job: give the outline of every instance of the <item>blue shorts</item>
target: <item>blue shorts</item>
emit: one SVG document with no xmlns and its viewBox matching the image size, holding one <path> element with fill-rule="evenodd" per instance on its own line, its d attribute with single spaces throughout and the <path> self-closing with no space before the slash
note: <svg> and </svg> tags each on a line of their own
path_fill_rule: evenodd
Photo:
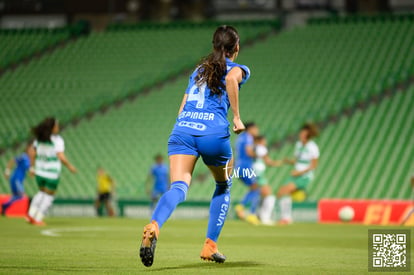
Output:
<svg viewBox="0 0 414 275">
<path fill-rule="evenodd" d="M 12 194 L 15 196 L 19 196 L 24 194 L 24 190 L 23 181 L 19 179 L 15 179 L 11 178 L 10 181 L 10 185 Z"/>
<path fill-rule="evenodd" d="M 236 165 L 235 168 L 237 172 L 237 174 L 239 178 L 246 186 L 250 186 L 257 182 L 256 177 L 253 170 L 252 166 L 238 165 Z"/>
<path fill-rule="evenodd" d="M 179 154 L 188 155 L 193 155 L 197 157 L 201 156 L 205 164 L 211 166 L 224 166 L 232 159 L 232 152 L 230 140 L 230 135 L 227 134 L 223 135 L 216 135 L 194 136 L 189 134 L 173 132 L 170 136 L 168 142 L 168 156 Z"/>
<path fill-rule="evenodd" d="M 239 174 L 239 178 L 245 185 L 250 186 L 257 182 L 254 172 L 253 168 L 249 167 L 240 167 Z"/>
</svg>

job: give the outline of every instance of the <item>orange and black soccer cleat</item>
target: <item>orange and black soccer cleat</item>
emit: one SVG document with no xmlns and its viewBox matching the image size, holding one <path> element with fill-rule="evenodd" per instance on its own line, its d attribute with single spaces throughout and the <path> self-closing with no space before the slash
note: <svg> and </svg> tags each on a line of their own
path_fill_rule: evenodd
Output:
<svg viewBox="0 0 414 275">
<path fill-rule="evenodd" d="M 292 221 L 287 219 L 282 219 L 276 224 L 279 225 L 283 225 L 281 226 L 285 225 L 289 225 L 292 224 Z"/>
<path fill-rule="evenodd" d="M 29 222 L 32 224 L 32 225 L 42 227 L 47 225 L 45 222 L 41 221 L 37 221 L 33 219 Z"/>
<path fill-rule="evenodd" d="M 207 238 L 204 244 L 204 246 L 201 252 L 200 257 L 203 260 L 209 261 L 213 261 L 219 263 L 224 263 L 226 259 L 225 255 L 221 254 L 218 250 L 217 248 L 217 244 L 213 241 L 211 239 Z"/>
<path fill-rule="evenodd" d="M 152 222 L 144 227 L 143 235 L 141 244 L 140 249 L 140 257 L 142 262 L 146 267 L 150 267 L 153 264 L 156 245 L 159 233 L 159 228 L 157 222 L 153 221 Z"/>
</svg>

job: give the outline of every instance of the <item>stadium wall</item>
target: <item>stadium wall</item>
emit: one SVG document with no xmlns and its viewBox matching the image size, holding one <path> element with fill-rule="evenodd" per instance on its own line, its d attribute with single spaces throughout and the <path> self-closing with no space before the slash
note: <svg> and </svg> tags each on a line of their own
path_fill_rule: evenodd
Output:
<svg viewBox="0 0 414 275">
<path fill-rule="evenodd" d="M 89 217 L 96 216 L 96 211 L 94 207 L 94 199 L 88 199 L 79 200 L 75 199 L 57 199 L 49 212 L 49 216 L 82 217 Z M 148 218 L 151 216 L 150 201 L 144 200 L 132 200 L 120 199 L 113 202 L 118 216 L 132 218 Z M 209 201 L 188 201 L 181 204 L 172 215 L 172 218 L 181 219 L 206 219 L 209 214 Z M 317 202 L 304 202 L 302 203 L 293 203 L 293 217 L 295 221 L 302 222 L 317 222 Z M 234 207 L 232 207 L 228 214 L 230 218 L 235 218 Z"/>
</svg>

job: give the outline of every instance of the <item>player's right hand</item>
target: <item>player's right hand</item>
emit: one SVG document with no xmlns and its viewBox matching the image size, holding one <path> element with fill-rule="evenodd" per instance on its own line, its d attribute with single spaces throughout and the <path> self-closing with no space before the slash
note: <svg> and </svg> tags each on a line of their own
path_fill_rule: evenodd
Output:
<svg viewBox="0 0 414 275">
<path fill-rule="evenodd" d="M 77 173 L 77 169 L 73 166 L 71 164 L 68 168 L 71 173 Z"/>
<path fill-rule="evenodd" d="M 239 134 L 245 130 L 245 127 L 243 123 L 240 118 L 234 118 L 233 121 L 234 124 L 233 129 L 234 133 Z"/>
</svg>

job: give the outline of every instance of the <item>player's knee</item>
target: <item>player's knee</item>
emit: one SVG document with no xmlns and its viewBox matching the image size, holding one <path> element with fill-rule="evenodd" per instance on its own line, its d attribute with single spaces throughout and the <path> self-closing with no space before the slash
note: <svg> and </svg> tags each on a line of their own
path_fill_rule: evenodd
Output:
<svg viewBox="0 0 414 275">
<path fill-rule="evenodd" d="M 188 189 L 188 185 L 183 181 L 176 181 L 171 184 L 171 190 L 175 190 L 178 195 L 179 200 L 180 202 L 185 201 Z"/>
<path fill-rule="evenodd" d="M 276 196 L 279 198 L 286 195 L 285 189 L 282 187 L 281 188 L 280 187 L 276 193 Z"/>
<path fill-rule="evenodd" d="M 216 188 L 214 194 L 214 196 L 221 195 L 221 194 L 230 193 L 230 190 L 232 185 L 231 180 L 230 181 L 226 181 L 222 182 L 216 181 Z"/>
<path fill-rule="evenodd" d="M 251 190 L 255 190 L 259 188 L 257 187 L 259 187 L 257 183 L 253 183 L 250 187 Z"/>
<path fill-rule="evenodd" d="M 261 195 L 262 197 L 266 197 L 270 195 L 271 195 L 272 191 L 271 187 L 268 185 L 266 185 L 262 187 L 261 190 Z"/>
</svg>

